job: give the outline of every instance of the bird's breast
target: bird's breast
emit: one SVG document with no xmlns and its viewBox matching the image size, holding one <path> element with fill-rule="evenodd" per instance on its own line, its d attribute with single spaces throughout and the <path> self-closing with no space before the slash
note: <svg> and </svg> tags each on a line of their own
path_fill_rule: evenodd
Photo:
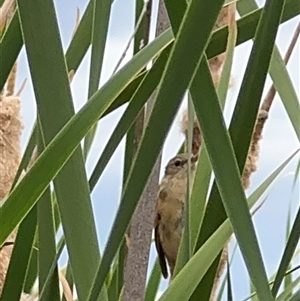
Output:
<svg viewBox="0 0 300 301">
<path fill-rule="evenodd" d="M 183 226 L 183 214 L 187 188 L 185 179 L 177 180 L 179 179 L 167 179 L 166 183 L 162 182 L 161 188 L 159 192 L 159 201 L 157 210 L 160 218 L 159 223 L 159 234 L 161 243 L 165 254 L 169 262 L 171 261 L 175 261 L 176 259 L 181 237 Z"/>
</svg>

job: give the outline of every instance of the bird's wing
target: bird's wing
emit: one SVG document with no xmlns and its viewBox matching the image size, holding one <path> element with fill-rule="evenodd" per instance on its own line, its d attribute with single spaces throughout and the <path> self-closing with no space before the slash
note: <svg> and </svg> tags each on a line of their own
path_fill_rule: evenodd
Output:
<svg viewBox="0 0 300 301">
<path fill-rule="evenodd" d="M 168 273 L 166 261 L 162 245 L 160 240 L 159 231 L 159 222 L 160 218 L 159 217 L 159 213 L 156 213 L 154 228 L 155 240 L 155 244 L 158 255 L 160 267 L 164 278 L 167 279 L 168 277 Z"/>
</svg>

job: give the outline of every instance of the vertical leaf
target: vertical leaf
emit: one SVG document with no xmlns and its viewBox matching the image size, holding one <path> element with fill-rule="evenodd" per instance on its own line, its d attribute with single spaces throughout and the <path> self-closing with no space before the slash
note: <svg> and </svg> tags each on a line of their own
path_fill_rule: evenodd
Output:
<svg viewBox="0 0 300 301">
<path fill-rule="evenodd" d="M 270 62 L 277 31 L 280 21 L 283 7 L 285 2 L 281 0 L 279 1 L 267 1 L 260 16 L 260 19 L 256 31 L 255 38 L 251 53 L 243 80 L 230 126 L 230 134 L 240 172 L 242 173 L 247 155 L 258 110 L 266 77 Z M 218 227 L 225 220 L 226 216 L 223 205 L 220 199 L 218 190 L 216 184 L 214 184 L 209 199 L 207 209 L 197 244 L 198 249 Z M 195 296 L 204 290 L 205 291 L 213 283 L 220 256 L 214 263 L 209 272 L 201 283 Z M 255 83 L 256 89 L 253 90 L 253 83 Z M 238 30 L 239 34 L 241 34 L 241 30 Z M 208 299 L 209 295 L 204 298 Z"/>
<path fill-rule="evenodd" d="M 155 298 L 157 294 L 161 278 L 161 272 L 158 259 L 157 257 L 156 259 L 152 269 L 147 285 L 145 295 L 144 301 L 155 301 Z"/>
<path fill-rule="evenodd" d="M 227 278 L 226 276 L 227 280 L 227 301 L 233 301 L 232 284 L 231 280 L 230 267 L 228 260 L 227 261 Z"/>
<path fill-rule="evenodd" d="M 108 31 L 108 27 L 112 0 L 93 0 L 93 13 L 92 32 L 91 41 L 92 45 L 90 67 L 89 83 L 88 94 L 88 100 L 98 89 L 103 62 L 104 53 Z M 84 155 L 86 159 L 92 144 L 97 128 L 97 124 L 95 124 L 85 138 L 84 143 Z"/>
<path fill-rule="evenodd" d="M 24 280 L 26 273 L 30 257 L 32 247 L 36 230 L 37 222 L 37 208 L 38 207 L 34 206 L 23 221 L 19 227 L 12 254 L 3 289 L 0 299 L 2 301 L 19 301 L 23 288 L 24 284 Z"/>
<path fill-rule="evenodd" d="M 1 40 L 0 47 L 1 66 L 0 71 L 0 92 L 3 88 L 11 70 L 16 60 L 23 45 L 22 35 L 20 27 L 18 15 L 18 11 L 16 10 L 12 19 L 10 23 Z"/>
<path fill-rule="evenodd" d="M 298 244 L 300 236 L 300 208 L 299 208 L 291 231 L 282 257 L 280 263 L 275 279 L 272 289 L 273 296 L 275 297 L 277 294 L 281 284 L 286 271 L 288 268 L 290 262 Z"/>
<path fill-rule="evenodd" d="M 226 212 L 231 222 L 251 278 L 257 290 L 259 297 L 263 300 L 273 300 L 268 286 L 266 273 L 264 267 L 260 251 L 251 217 L 246 201 L 244 192 L 240 180 L 240 176 L 237 167 L 237 163 L 233 154 L 233 148 L 227 131 L 226 130 L 220 106 L 209 71 L 207 64 L 203 59 L 195 76 L 203 85 L 202 92 L 204 96 L 201 102 L 194 103 L 196 112 L 203 134 L 209 157 L 215 174 L 216 180 Z M 218 133 L 218 139 L 213 139 L 214 133 Z M 209 124 L 212 117 L 214 121 L 213 126 Z M 218 155 L 222 149 L 222 157 Z"/>
<path fill-rule="evenodd" d="M 54 8 L 52 0 L 42 1 L 25 1 L 18 1 L 21 22 L 36 98 L 42 131 L 47 145 L 72 116 L 74 111 L 63 52 Z M 86 298 L 89 284 L 95 275 L 96 267 L 100 260 L 97 238 L 82 154 L 79 147 L 54 181 L 54 185 L 67 244 L 75 282 L 79 298 Z M 102 301 L 106 299 L 104 293 Z"/>
<path fill-rule="evenodd" d="M 91 42 L 91 37 L 93 17 L 93 6 L 94 0 L 90 0 L 80 22 L 73 37 L 65 55 L 68 68 L 69 71 L 72 70 L 76 71 L 77 70 L 89 47 Z"/>
<path fill-rule="evenodd" d="M 54 300 L 60 300 L 59 283 L 58 275 L 58 271 L 57 264 L 50 280 L 47 284 L 45 282 L 50 269 L 53 262 L 56 254 L 55 231 L 53 212 L 52 204 L 50 187 L 48 187 L 41 197 L 37 204 L 38 220 L 38 242 L 39 246 L 38 263 L 39 275 L 38 280 L 39 290 L 40 292 L 45 284 L 47 289 L 42 301 L 45 301 L 51 298 Z M 38 133 L 39 131 L 38 140 L 38 152 L 41 153 L 44 149 L 44 139 L 41 130 L 40 122 L 38 122 Z"/>
</svg>

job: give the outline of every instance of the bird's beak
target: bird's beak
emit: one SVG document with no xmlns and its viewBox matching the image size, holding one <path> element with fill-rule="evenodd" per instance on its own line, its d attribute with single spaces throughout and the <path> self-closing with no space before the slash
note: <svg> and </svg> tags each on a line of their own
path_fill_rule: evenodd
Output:
<svg viewBox="0 0 300 301">
<path fill-rule="evenodd" d="M 191 162 L 193 163 L 197 162 L 199 156 L 197 153 L 195 156 L 194 154 L 191 158 Z"/>
</svg>

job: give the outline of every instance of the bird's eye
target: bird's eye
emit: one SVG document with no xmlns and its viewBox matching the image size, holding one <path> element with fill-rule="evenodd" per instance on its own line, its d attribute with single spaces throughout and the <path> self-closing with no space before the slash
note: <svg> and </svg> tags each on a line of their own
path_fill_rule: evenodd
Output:
<svg viewBox="0 0 300 301">
<path fill-rule="evenodd" d="M 181 165 L 181 161 L 180 160 L 176 160 L 174 163 L 176 167 L 177 165 L 177 167 Z"/>
</svg>

